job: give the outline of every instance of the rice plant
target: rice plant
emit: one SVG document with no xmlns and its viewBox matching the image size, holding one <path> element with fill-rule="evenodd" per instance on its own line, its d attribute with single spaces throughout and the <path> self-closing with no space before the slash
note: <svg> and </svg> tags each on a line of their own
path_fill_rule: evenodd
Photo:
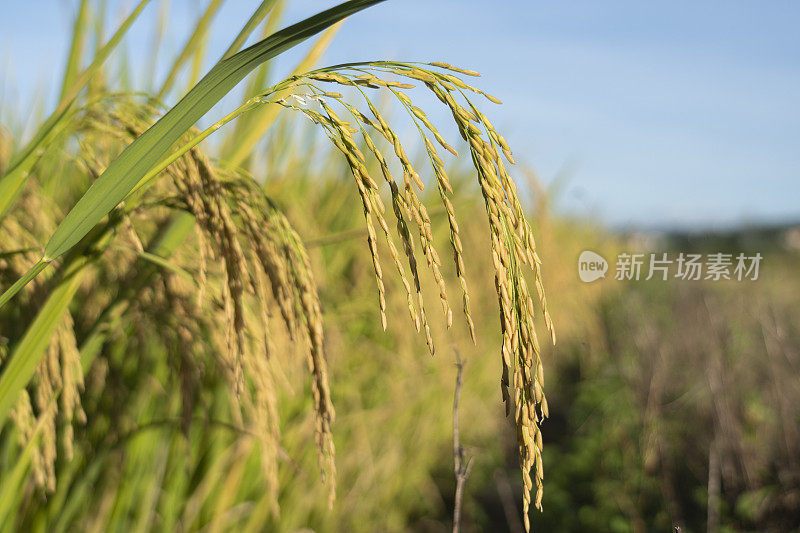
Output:
<svg viewBox="0 0 800 533">
<path fill-rule="evenodd" d="M 285 214 L 252 174 L 238 165 L 247 157 L 237 139 L 251 148 L 280 115 L 293 114 L 307 118 L 341 158 L 350 173 L 366 230 L 366 252 L 371 257 L 381 328 L 389 327 L 387 266 L 399 280 L 411 324 L 424 337 L 431 356 L 436 352 L 426 297 L 435 297 L 447 329 L 455 320 L 431 219 L 431 196 L 422 194 L 427 185 L 444 214 L 464 325 L 474 342 L 476 334 L 453 186 L 443 156 L 466 150 L 488 221 L 489 253 L 493 265 L 501 328 L 501 397 L 516 423 L 526 529 L 530 503 L 541 508 L 543 471 L 540 423 L 549 415 L 534 317 L 540 313 L 549 335 L 553 335 L 534 238 L 508 167 L 515 163 L 509 146 L 480 107 L 501 102 L 467 81 L 478 73 L 439 62 L 372 61 L 313 68 L 315 49 L 292 75 L 268 87 L 254 87 L 242 104 L 211 126 L 199 131 L 194 124 L 249 74 L 279 54 L 381 0 L 352 0 L 271 34 L 243 51 L 238 49 L 278 3 L 264 0 L 218 63 L 169 110 L 160 102 L 182 65 L 195 54 L 217 2 L 212 2 L 156 96 L 114 92 L 97 81 L 106 60 L 149 1 L 142 0 L 85 69 L 79 67 L 90 2 L 82 1 L 60 103 L 27 144 L 10 152 L 8 135 L 0 133 L 0 282 L 4 290 L 0 300 L 4 342 L 0 346 L 0 423 L 17 435 L 18 487 L 30 467 L 35 490 L 57 499 L 57 466 L 72 459 L 75 429 L 85 426 L 89 442 L 99 439 L 89 404 L 123 398 L 131 372 L 142 373 L 160 357 L 166 362 L 167 381 L 179 388 L 182 432 L 190 434 L 199 408 L 210 407 L 208 390 L 226 389 L 225 417 L 236 430 L 254 435 L 268 495 L 267 507 L 277 517 L 281 444 L 280 406 L 275 390 L 282 373 L 273 355 L 279 350 L 298 350 L 305 358 L 313 407 L 313 431 L 320 475 L 328 484 L 330 506 L 335 498 L 334 415 L 327 366 L 324 315 L 309 251 Z M 412 124 L 424 155 L 420 162 L 409 156 L 397 128 L 378 103 L 383 94 L 391 98 Z M 449 112 L 463 143 L 446 139 L 419 104 L 421 90 L 431 93 Z M 203 141 L 237 118 L 236 136 L 214 156 Z M 21 493 L 3 495 L 0 516 L 7 517 L 33 500 Z M 434 294 L 423 294 L 425 275 L 434 280 Z M 527 286 L 526 271 L 531 272 L 536 294 Z M 233 456 L 249 453 L 237 444 Z M 142 409 L 159 411 L 145 399 Z M 193 517 L 190 501 L 182 512 Z"/>
</svg>

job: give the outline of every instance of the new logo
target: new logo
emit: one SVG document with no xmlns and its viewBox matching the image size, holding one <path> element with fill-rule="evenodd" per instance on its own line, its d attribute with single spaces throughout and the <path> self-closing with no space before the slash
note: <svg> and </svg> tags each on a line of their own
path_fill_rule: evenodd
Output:
<svg viewBox="0 0 800 533">
<path fill-rule="evenodd" d="M 601 256 L 593 251 L 585 250 L 580 255 L 578 259 L 578 273 L 582 282 L 591 282 L 601 278 L 605 278 L 605 275 L 608 270 L 608 262 Z"/>
</svg>

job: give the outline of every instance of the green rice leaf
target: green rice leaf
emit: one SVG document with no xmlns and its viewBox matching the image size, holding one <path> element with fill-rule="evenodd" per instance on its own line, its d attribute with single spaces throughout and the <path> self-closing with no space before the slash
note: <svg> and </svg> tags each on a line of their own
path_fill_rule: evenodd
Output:
<svg viewBox="0 0 800 533">
<path fill-rule="evenodd" d="M 169 92 L 177 78 L 177 76 L 181 69 L 190 58 L 197 53 L 202 46 L 203 40 L 207 37 L 209 28 L 214 17 L 222 6 L 224 0 L 211 0 L 207 7 L 198 21 L 192 34 L 184 46 L 166 77 L 156 98 L 160 100 Z"/>
<path fill-rule="evenodd" d="M 223 55 L 223 60 L 235 54 L 243 45 L 249 36 L 273 8 L 277 4 L 277 0 L 263 0 L 260 6 L 256 9 L 240 32 Z"/>
<path fill-rule="evenodd" d="M 94 183 L 68 214 L 56 230 L 45 249 L 45 259 L 54 259 L 68 251 L 126 196 L 177 140 L 250 72 L 261 64 L 354 13 L 378 3 L 384 0 L 351 0 L 282 30 L 254 45 L 220 62 L 174 107 L 149 129 L 123 151 Z"/>
<path fill-rule="evenodd" d="M 15 294 L 25 286 L 47 267 L 49 263 L 42 261 L 40 261 L 35 264 L 18 280 L 0 296 L 0 307 L 4 306 Z"/>
<path fill-rule="evenodd" d="M 60 100 L 64 100 L 68 95 L 80 68 L 81 59 L 84 51 L 89 23 L 89 4 L 88 0 L 81 0 L 73 28 L 72 35 L 72 40 L 63 78 Z"/>
</svg>

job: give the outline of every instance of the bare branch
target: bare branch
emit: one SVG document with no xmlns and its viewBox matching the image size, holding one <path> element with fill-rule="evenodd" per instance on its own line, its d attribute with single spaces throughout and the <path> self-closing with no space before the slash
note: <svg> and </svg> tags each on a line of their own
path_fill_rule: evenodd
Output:
<svg viewBox="0 0 800 533">
<path fill-rule="evenodd" d="M 455 390 L 454 395 L 453 416 L 454 470 L 456 478 L 456 489 L 454 507 L 453 533 L 457 533 L 460 531 L 461 511 L 464 486 L 470 474 L 473 464 L 474 457 L 471 457 L 465 461 L 465 452 L 460 443 L 458 410 L 459 406 L 460 395 L 463 379 L 463 369 L 465 362 L 461 359 L 459 351 L 455 348 L 457 373 Z"/>
</svg>

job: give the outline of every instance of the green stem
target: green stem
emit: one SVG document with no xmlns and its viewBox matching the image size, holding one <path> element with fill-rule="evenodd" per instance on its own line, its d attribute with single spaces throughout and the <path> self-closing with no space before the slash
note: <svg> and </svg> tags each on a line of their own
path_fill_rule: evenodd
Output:
<svg viewBox="0 0 800 533">
<path fill-rule="evenodd" d="M 29 269 L 24 276 L 19 279 L 0 296 L 0 309 L 9 301 L 25 286 L 46 268 L 49 264 L 49 262 L 43 258 Z"/>
</svg>

